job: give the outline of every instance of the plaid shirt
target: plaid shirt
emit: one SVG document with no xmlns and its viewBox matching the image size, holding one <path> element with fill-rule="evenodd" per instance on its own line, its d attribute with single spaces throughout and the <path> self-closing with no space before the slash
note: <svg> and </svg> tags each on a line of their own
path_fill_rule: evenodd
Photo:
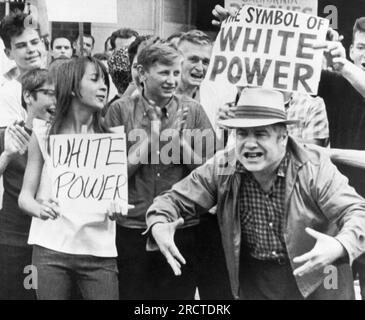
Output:
<svg viewBox="0 0 365 320">
<path fill-rule="evenodd" d="M 316 139 L 329 139 L 329 127 L 325 103 L 321 97 L 311 97 L 310 95 L 301 93 L 294 93 L 290 101 L 289 106 L 287 109 L 287 116 L 288 120 L 300 120 L 299 125 L 288 125 L 288 133 L 293 137 L 299 139 L 299 141 L 306 141 Z"/>
<path fill-rule="evenodd" d="M 242 181 L 240 193 L 239 206 L 241 222 L 242 238 L 242 242 L 250 255 L 254 258 L 261 260 L 276 260 L 287 259 L 287 255 L 283 231 L 285 219 L 284 215 L 285 211 L 284 207 L 285 193 L 285 178 L 290 156 L 288 152 L 277 169 L 277 176 L 271 189 L 267 194 L 263 191 L 258 182 L 254 179 L 253 175 L 244 168 L 242 164 L 237 163 L 237 171 L 244 175 Z"/>
</svg>

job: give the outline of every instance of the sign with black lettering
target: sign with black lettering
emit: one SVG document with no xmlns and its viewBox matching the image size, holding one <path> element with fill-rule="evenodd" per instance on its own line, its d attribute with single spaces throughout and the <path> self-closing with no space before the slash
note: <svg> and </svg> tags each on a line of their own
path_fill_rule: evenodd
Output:
<svg viewBox="0 0 365 320">
<path fill-rule="evenodd" d="M 317 94 L 322 66 L 323 50 L 319 49 L 313 50 L 312 45 L 319 41 L 325 41 L 329 23 L 326 19 L 297 12 L 252 6 L 243 6 L 234 17 L 229 17 L 223 22 L 214 46 L 212 58 L 207 73 L 207 79 L 220 84 L 222 88 L 226 85 L 245 86 L 255 86 L 286 91 L 297 91 L 312 94 Z"/>
<path fill-rule="evenodd" d="M 62 214 L 79 213 L 86 213 L 101 216 L 105 216 L 109 207 L 111 202 L 115 201 L 127 206 L 128 202 L 128 182 L 127 169 L 126 138 L 124 133 L 119 134 L 85 134 L 63 135 L 52 135 L 50 138 L 50 173 L 52 181 L 53 194 L 59 201 Z"/>
<path fill-rule="evenodd" d="M 260 6 L 264 7 L 281 9 L 293 11 L 297 11 L 308 14 L 314 15 L 318 15 L 318 0 L 225 0 L 225 8 L 231 8 L 240 9 L 244 5 L 249 5 Z"/>
</svg>

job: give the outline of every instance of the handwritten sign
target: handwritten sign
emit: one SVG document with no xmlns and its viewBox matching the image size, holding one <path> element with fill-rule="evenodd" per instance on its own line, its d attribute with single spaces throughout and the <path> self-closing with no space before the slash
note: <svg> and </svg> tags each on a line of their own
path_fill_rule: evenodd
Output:
<svg viewBox="0 0 365 320">
<path fill-rule="evenodd" d="M 318 0 L 225 0 L 225 8 L 234 8 L 238 10 L 244 5 L 249 5 L 260 6 L 264 7 L 281 9 L 293 11 L 297 11 L 308 14 L 314 15 L 318 15 Z"/>
<path fill-rule="evenodd" d="M 255 86 L 286 91 L 297 91 L 312 94 L 317 93 L 321 70 L 323 54 L 323 50 L 315 50 L 311 47 L 316 41 L 325 41 L 329 21 L 318 17 L 291 11 L 250 6 L 245 6 L 240 9 L 235 17 L 229 17 L 223 22 L 213 49 L 213 55 L 207 73 L 207 79 L 217 83 L 223 87 L 227 85 L 244 86 Z"/>
<path fill-rule="evenodd" d="M 117 0 L 56 0 L 46 0 L 48 16 L 49 21 L 72 22 L 79 22 L 102 23 L 118 23 L 117 14 Z"/>
<path fill-rule="evenodd" d="M 53 195 L 60 201 L 61 214 L 79 213 L 79 212 L 105 216 L 111 202 L 112 201 L 128 204 L 128 186 L 126 144 L 126 139 L 125 134 L 78 134 L 76 135 L 54 135 L 50 137 L 50 156 L 51 165 L 50 172 L 52 180 Z"/>
</svg>

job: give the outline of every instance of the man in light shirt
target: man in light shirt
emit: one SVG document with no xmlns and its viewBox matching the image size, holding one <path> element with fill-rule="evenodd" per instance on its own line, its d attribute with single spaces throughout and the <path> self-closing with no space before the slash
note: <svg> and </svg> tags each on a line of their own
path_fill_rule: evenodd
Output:
<svg viewBox="0 0 365 320">
<path fill-rule="evenodd" d="M 42 67 L 44 63 L 46 52 L 43 40 L 41 40 L 39 28 L 35 29 L 27 27 L 24 21 L 27 15 L 18 11 L 17 13 L 12 13 L 2 19 L 0 29 L 0 36 L 4 43 L 5 48 L 4 52 L 9 59 L 15 62 L 16 67 L 6 73 L 0 83 L 0 127 L 6 127 L 12 124 L 17 120 L 25 120 L 27 115 L 26 109 L 22 106 L 21 91 L 21 85 L 17 78 L 29 70 Z"/>
</svg>

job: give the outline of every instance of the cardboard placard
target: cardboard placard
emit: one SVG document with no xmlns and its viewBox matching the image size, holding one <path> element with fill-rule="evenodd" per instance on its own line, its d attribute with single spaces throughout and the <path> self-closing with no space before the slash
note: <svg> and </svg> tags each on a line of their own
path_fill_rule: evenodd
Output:
<svg viewBox="0 0 365 320">
<path fill-rule="evenodd" d="M 223 90 L 226 85 L 264 87 L 270 89 L 313 94 L 317 93 L 322 66 L 323 49 L 313 50 L 312 45 L 319 41 L 325 41 L 329 23 L 327 19 L 291 11 L 251 6 L 244 6 L 238 11 L 236 16 L 227 18 L 222 25 L 213 49 L 213 53 L 206 78 L 219 84 Z"/>
<path fill-rule="evenodd" d="M 249 5 L 260 6 L 264 7 L 281 9 L 293 11 L 297 11 L 308 14 L 314 15 L 318 15 L 318 0 L 225 0 L 225 8 L 231 8 L 240 9 L 244 5 Z"/>
<path fill-rule="evenodd" d="M 50 173 L 52 181 L 52 193 L 59 201 L 62 215 L 67 215 L 80 213 L 101 216 L 105 216 L 112 200 L 128 205 L 128 181 L 127 168 L 126 139 L 125 134 L 84 134 L 62 135 L 52 135 L 50 138 L 50 162 L 51 164 Z"/>
<path fill-rule="evenodd" d="M 117 14 L 117 0 L 56 0 L 46 0 L 48 16 L 49 21 L 68 22 L 79 22 L 102 23 L 118 23 Z"/>
</svg>

